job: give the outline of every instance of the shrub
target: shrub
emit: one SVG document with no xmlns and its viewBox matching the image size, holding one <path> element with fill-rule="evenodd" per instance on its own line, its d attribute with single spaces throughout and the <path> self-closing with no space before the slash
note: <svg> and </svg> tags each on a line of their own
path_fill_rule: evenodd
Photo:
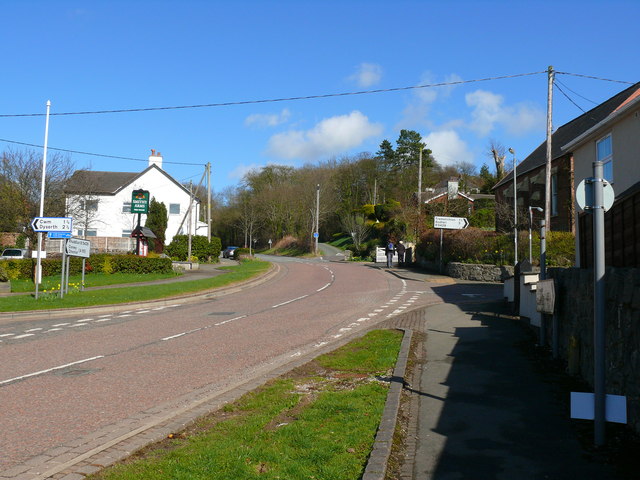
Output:
<svg viewBox="0 0 640 480">
<path fill-rule="evenodd" d="M 221 240 L 214 236 L 209 243 L 207 236 L 197 236 L 192 236 L 191 245 L 191 251 L 192 255 L 202 259 L 211 257 L 216 260 L 219 256 L 221 251 Z M 188 235 L 177 235 L 173 237 L 171 244 L 165 247 L 165 251 L 170 257 L 174 257 L 183 260 L 187 260 L 188 250 Z"/>
<path fill-rule="evenodd" d="M 9 277 L 5 269 L 1 266 L 0 267 L 0 282 L 5 282 L 9 281 Z"/>
<path fill-rule="evenodd" d="M 233 257 L 235 260 L 239 260 L 242 256 L 247 256 L 250 254 L 250 250 L 247 248 L 236 248 L 233 252 Z"/>
</svg>

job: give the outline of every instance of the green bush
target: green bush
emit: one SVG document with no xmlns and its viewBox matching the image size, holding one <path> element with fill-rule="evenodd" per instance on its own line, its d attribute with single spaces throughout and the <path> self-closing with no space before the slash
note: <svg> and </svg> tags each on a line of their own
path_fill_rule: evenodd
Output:
<svg viewBox="0 0 640 480">
<path fill-rule="evenodd" d="M 462 230 L 444 230 L 442 246 L 443 262 L 482 263 L 486 264 L 505 265 L 513 264 L 514 254 L 514 243 L 512 235 L 483 230 L 476 228 L 469 228 Z M 569 232 L 549 232 L 547 238 L 547 266 L 570 266 L 574 264 L 575 252 L 575 236 Z M 418 255 L 428 261 L 439 261 L 440 249 L 440 229 L 429 229 L 422 236 L 416 248 Z M 519 234 L 518 255 L 519 259 L 528 258 L 528 233 L 522 230 Z M 537 233 L 532 235 L 533 264 L 538 263 L 540 244 Z"/>
<path fill-rule="evenodd" d="M 233 257 L 236 261 L 237 260 L 242 256 L 247 256 L 250 254 L 250 250 L 247 248 L 238 248 L 233 251 Z"/>
<path fill-rule="evenodd" d="M 0 267 L 0 282 L 7 282 L 9 281 L 9 277 L 5 269 L 1 266 Z"/>
<path fill-rule="evenodd" d="M 206 236 L 192 236 L 191 245 L 191 254 L 201 259 L 209 258 L 217 259 L 221 251 L 221 240 L 217 237 L 213 237 L 209 243 Z M 171 244 L 165 247 L 165 253 L 171 257 L 177 258 L 181 260 L 186 260 L 188 253 L 188 235 L 177 235 L 173 237 Z"/>
</svg>

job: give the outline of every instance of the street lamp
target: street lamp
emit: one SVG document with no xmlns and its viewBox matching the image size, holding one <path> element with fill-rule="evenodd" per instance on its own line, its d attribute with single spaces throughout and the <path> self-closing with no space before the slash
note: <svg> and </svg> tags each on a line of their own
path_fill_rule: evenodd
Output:
<svg viewBox="0 0 640 480">
<path fill-rule="evenodd" d="M 509 152 L 513 155 L 513 184 L 514 206 L 514 265 L 516 265 L 518 260 L 518 247 L 517 218 L 517 205 L 516 182 L 517 178 L 516 169 L 516 159 L 514 150 L 511 148 L 509 148 Z"/>
<path fill-rule="evenodd" d="M 542 207 L 529 206 L 528 211 L 529 209 L 529 218 L 530 222 L 529 229 L 529 260 L 531 264 L 532 262 L 532 214 L 533 216 L 532 210 L 536 210 L 541 213 L 545 211 Z"/>
</svg>

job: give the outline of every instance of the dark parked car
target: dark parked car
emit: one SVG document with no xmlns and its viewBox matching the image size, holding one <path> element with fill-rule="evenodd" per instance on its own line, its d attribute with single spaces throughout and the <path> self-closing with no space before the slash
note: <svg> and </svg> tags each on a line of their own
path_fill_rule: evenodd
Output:
<svg viewBox="0 0 640 480">
<path fill-rule="evenodd" d="M 235 250 L 239 247 L 235 246 L 229 246 L 225 248 L 222 253 L 223 258 L 232 258 L 234 254 L 234 250 Z"/>
</svg>

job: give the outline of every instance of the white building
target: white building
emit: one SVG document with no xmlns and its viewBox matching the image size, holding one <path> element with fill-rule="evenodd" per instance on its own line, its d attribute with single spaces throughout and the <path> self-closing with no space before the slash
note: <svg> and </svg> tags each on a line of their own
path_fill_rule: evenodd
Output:
<svg viewBox="0 0 640 480">
<path fill-rule="evenodd" d="M 138 214 L 131 213 L 132 191 L 137 190 L 149 190 L 149 198 L 165 204 L 168 216 L 165 244 L 169 244 L 175 235 L 180 234 L 207 235 L 207 224 L 198 220 L 200 212 L 200 201 L 196 198 L 191 199 L 190 191 L 162 169 L 162 155 L 153 149 L 149 161 L 149 166 L 140 173 L 78 170 L 74 173 L 65 186 L 67 215 L 73 217 L 73 235 L 87 238 L 98 244 L 101 239 L 112 239 L 111 245 L 124 244 L 114 240 L 128 238 L 137 225 Z M 131 250 L 129 241 L 124 243 L 128 246 L 110 248 L 106 246 L 98 250 Z M 147 215 L 142 213 L 140 223 L 144 227 Z M 191 215 L 188 211 L 191 203 Z"/>
</svg>

